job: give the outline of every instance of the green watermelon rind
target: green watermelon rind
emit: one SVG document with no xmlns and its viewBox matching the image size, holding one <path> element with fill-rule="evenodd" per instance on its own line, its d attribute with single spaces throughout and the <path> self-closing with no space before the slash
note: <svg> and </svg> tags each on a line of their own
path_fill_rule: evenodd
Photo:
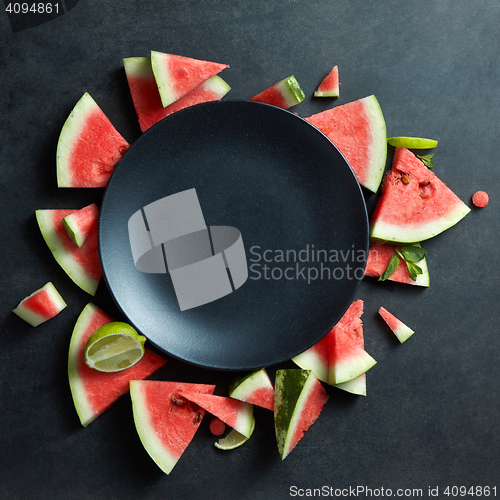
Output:
<svg viewBox="0 0 500 500">
<path fill-rule="evenodd" d="M 305 99 L 305 95 L 300 85 L 294 75 L 291 75 L 280 82 L 276 84 L 282 93 L 282 95 L 290 107 L 300 103 Z"/>
<path fill-rule="evenodd" d="M 344 391 L 357 395 L 366 396 L 367 393 L 366 388 L 366 373 L 364 373 L 349 381 L 338 384 L 333 386 Z"/>
<path fill-rule="evenodd" d="M 409 226 L 406 228 L 396 224 L 393 224 L 382 221 L 377 221 L 370 229 L 370 239 L 375 242 L 380 241 L 385 241 L 395 243 L 417 243 L 434 237 L 455 225 L 468 214 L 471 210 L 464 202 L 456 206 L 444 216 L 434 221 L 424 224 Z"/>
<path fill-rule="evenodd" d="M 66 250 L 62 242 L 54 229 L 51 215 L 54 210 L 48 209 L 40 209 L 35 211 L 36 218 L 43 238 L 51 251 L 55 259 L 70 278 L 82 289 L 94 297 L 100 281 L 88 276 L 83 267 L 74 260 L 71 252 Z"/>
<path fill-rule="evenodd" d="M 355 356 L 350 356 L 350 358 L 339 362 L 338 361 L 329 369 L 329 379 L 328 383 L 331 385 L 336 385 L 353 380 L 373 367 L 378 362 L 363 349 L 359 348 L 354 351 Z"/>
<path fill-rule="evenodd" d="M 232 381 L 229 388 L 229 396 L 238 400 L 255 404 L 250 399 L 254 392 L 260 389 L 267 389 L 274 393 L 274 388 L 270 378 L 266 370 L 262 368 Z"/>
<path fill-rule="evenodd" d="M 82 425 L 85 427 L 91 423 L 99 414 L 92 409 L 88 402 L 83 382 L 78 372 L 78 360 L 81 338 L 95 314 L 101 313 L 109 321 L 103 321 L 101 326 L 112 320 L 110 316 L 105 315 L 94 303 L 88 303 L 80 314 L 74 327 L 70 342 L 68 357 L 68 378 L 73 401 L 76 410 Z"/>
</svg>

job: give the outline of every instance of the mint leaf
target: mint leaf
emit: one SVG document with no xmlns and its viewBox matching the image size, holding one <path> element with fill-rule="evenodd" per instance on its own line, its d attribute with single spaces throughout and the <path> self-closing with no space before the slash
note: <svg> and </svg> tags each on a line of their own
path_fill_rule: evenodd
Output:
<svg viewBox="0 0 500 500">
<path fill-rule="evenodd" d="M 434 162 L 432 161 L 432 157 L 434 156 L 433 152 L 432 154 L 424 155 L 416 155 L 424 164 L 426 166 L 430 169 L 434 167 Z"/>
<path fill-rule="evenodd" d="M 400 259 L 397 255 L 393 255 L 390 260 L 383 274 L 379 277 L 379 281 L 384 281 L 386 280 L 395 272 L 398 267 L 400 263 Z"/>
<path fill-rule="evenodd" d="M 421 260 L 425 257 L 427 252 L 423 248 L 413 245 L 401 247 L 400 252 L 406 262 L 417 262 Z"/>
<path fill-rule="evenodd" d="M 421 268 L 417 265 L 412 262 L 410 262 L 406 261 L 406 265 L 411 279 L 416 282 L 418 274 L 423 274 L 423 272 Z"/>
</svg>

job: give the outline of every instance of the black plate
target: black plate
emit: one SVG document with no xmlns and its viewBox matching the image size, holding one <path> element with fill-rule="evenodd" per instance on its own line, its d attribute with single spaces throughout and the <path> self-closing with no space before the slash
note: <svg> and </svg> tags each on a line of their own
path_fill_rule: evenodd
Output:
<svg viewBox="0 0 500 500">
<path fill-rule="evenodd" d="M 324 336 L 341 317 L 353 299 L 364 271 L 368 244 L 368 219 L 362 192 L 349 165 L 333 144 L 313 126 L 293 113 L 261 103 L 227 100 L 198 105 L 173 114 L 157 124 L 140 137 L 127 152 L 111 177 L 102 203 L 100 221 L 100 254 L 105 279 L 112 295 L 128 320 L 156 346 L 179 359 L 205 367 L 230 370 L 248 370 L 271 365 L 287 360 L 308 348 Z M 230 226 L 240 231 L 246 255 L 248 278 L 241 286 L 223 297 L 182 311 L 172 281 L 173 274 L 143 273 L 134 264 L 128 226 L 131 216 L 142 218 L 141 209 L 158 200 L 191 189 L 195 190 L 207 226 Z M 157 256 L 161 262 L 168 256 L 168 250 L 156 246 Z M 188 264 L 190 256 L 177 252 L 176 258 Z M 186 213 L 176 211 L 176 220 L 185 219 Z M 165 224 L 174 223 L 171 215 Z"/>
</svg>

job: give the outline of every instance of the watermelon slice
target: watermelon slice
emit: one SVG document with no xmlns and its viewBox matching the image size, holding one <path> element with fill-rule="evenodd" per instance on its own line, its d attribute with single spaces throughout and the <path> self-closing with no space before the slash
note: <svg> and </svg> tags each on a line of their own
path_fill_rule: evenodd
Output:
<svg viewBox="0 0 500 500">
<path fill-rule="evenodd" d="M 96 204 L 93 203 L 64 217 L 61 222 L 69 237 L 76 243 L 80 248 L 91 233 L 95 232 L 98 222 L 99 210 Z"/>
<path fill-rule="evenodd" d="M 216 75 L 204 82 L 182 98 L 176 101 L 171 105 L 164 108 L 161 101 L 158 89 L 151 65 L 151 57 L 131 57 L 123 60 L 127 79 L 135 109 L 137 114 L 141 131 L 144 132 L 157 122 L 176 111 L 199 103 L 217 100 L 221 99 L 230 89 L 226 82 Z"/>
<path fill-rule="evenodd" d="M 395 245 L 370 244 L 365 272 L 365 276 L 376 277 L 380 277 L 384 272 L 392 256 L 396 254 Z M 417 275 L 416 281 L 412 281 L 405 263 L 401 261 L 397 269 L 388 279 L 389 280 L 406 284 L 428 287 L 430 284 L 430 280 L 426 257 L 416 263 L 424 273 Z M 419 242 L 414 244 L 420 246 Z"/>
<path fill-rule="evenodd" d="M 375 96 L 371 95 L 364 98 L 326 110 L 305 119 L 325 134 L 336 146 L 344 156 L 350 165 L 360 184 L 370 191 L 376 192 L 382 180 L 387 156 L 387 138 L 385 121 L 379 104 Z"/>
<path fill-rule="evenodd" d="M 231 384 L 229 390 L 229 396 L 233 398 L 259 406 L 274 411 L 274 388 L 267 372 L 264 368 L 235 379 Z"/>
<path fill-rule="evenodd" d="M 162 106 L 166 107 L 182 97 L 186 95 L 210 78 L 229 66 L 225 64 L 195 59 L 187 57 L 159 52 L 155 51 L 151 51 L 151 65 L 154 76 L 161 100 Z"/>
<path fill-rule="evenodd" d="M 178 394 L 193 403 L 195 403 L 208 412 L 217 417 L 238 432 L 246 437 L 250 437 L 252 431 L 253 411 L 253 404 L 240 401 L 233 398 L 208 394 L 201 394 L 197 392 L 190 392 L 182 389 Z"/>
<path fill-rule="evenodd" d="M 116 165 L 129 147 L 128 142 L 120 135 L 100 108 L 89 94 L 85 93 L 77 103 L 67 119 L 61 131 L 57 147 L 57 181 L 59 187 L 105 187 Z"/>
<path fill-rule="evenodd" d="M 57 262 L 77 285 L 91 295 L 95 295 L 102 273 L 98 252 L 98 244 L 97 225 L 96 223 L 80 248 L 71 240 L 62 224 L 62 219 L 77 211 L 69 209 L 42 209 L 36 211 L 36 218 L 43 237 Z"/>
<path fill-rule="evenodd" d="M 306 96 L 295 77 L 292 75 L 273 85 L 250 99 L 252 101 L 257 101 L 273 105 L 285 109 L 287 109 L 303 101 Z"/>
<path fill-rule="evenodd" d="M 62 311 L 67 305 L 51 281 L 44 285 L 44 286 L 37 290 L 27 297 L 23 299 L 13 311 L 18 316 L 30 324 L 35 327 L 44 322 L 54 317 Z"/>
<path fill-rule="evenodd" d="M 339 97 L 339 77 L 338 66 L 334 66 L 333 68 L 320 84 L 314 94 L 315 97 Z"/>
<path fill-rule="evenodd" d="M 338 389 L 344 390 L 343 391 L 358 395 L 366 396 L 367 392 L 367 385 L 366 381 L 367 377 L 365 372 L 359 376 L 349 381 L 345 382 L 335 385 Z"/>
<path fill-rule="evenodd" d="M 147 452 L 164 473 L 169 474 L 172 470 L 191 441 L 200 425 L 205 414 L 204 410 L 178 398 L 179 391 L 185 390 L 191 393 L 197 392 L 207 394 L 213 393 L 215 386 L 211 385 L 145 380 L 130 380 L 130 389 L 134 422 L 140 439 Z"/>
<path fill-rule="evenodd" d="M 304 434 L 317 419 L 328 398 L 326 390 L 310 370 L 286 369 L 276 371 L 275 386 L 275 403 L 274 416 L 275 430 L 278 448 L 283 461 L 302 438 Z"/>
<path fill-rule="evenodd" d="M 423 241 L 436 235 L 453 226 L 470 212 L 470 208 L 464 203 L 430 170 L 410 151 L 405 148 L 396 148 L 391 169 L 385 176 L 381 196 L 378 200 L 371 219 L 370 230 L 371 239 L 395 242 L 413 243 Z"/>
<path fill-rule="evenodd" d="M 302 369 L 311 370 L 320 381 L 336 386 L 351 381 L 359 377 L 371 368 L 376 362 L 364 349 L 363 325 L 361 319 L 364 306 L 363 300 L 359 299 L 352 303 L 344 315 L 328 334 L 312 347 L 292 359 Z M 340 386 L 341 389 L 354 387 L 354 383 L 347 386 Z M 356 383 L 363 385 L 363 377 Z"/>
<path fill-rule="evenodd" d="M 112 321 L 112 318 L 91 302 L 82 311 L 75 325 L 70 343 L 68 359 L 68 374 L 70 387 L 75 407 L 82 425 L 86 426 L 111 406 L 118 398 L 129 390 L 129 381 L 135 379 L 142 379 L 148 377 L 166 363 L 164 359 L 147 348 L 142 359 L 129 369 L 113 373 L 100 372 L 89 367 L 85 362 L 84 356 L 85 346 L 92 333 L 100 327 Z"/>
<path fill-rule="evenodd" d="M 405 342 L 408 338 L 414 334 L 414 331 L 405 324 L 391 313 L 381 306 L 378 312 L 384 320 L 389 327 L 396 336 L 400 343 Z"/>
</svg>

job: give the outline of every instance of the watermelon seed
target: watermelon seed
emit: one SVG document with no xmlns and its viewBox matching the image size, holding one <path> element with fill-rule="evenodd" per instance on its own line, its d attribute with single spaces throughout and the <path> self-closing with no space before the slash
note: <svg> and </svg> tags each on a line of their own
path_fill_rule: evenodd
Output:
<svg viewBox="0 0 500 500">
<path fill-rule="evenodd" d="M 409 184 L 410 180 L 408 176 L 407 175 L 403 175 L 401 178 L 402 182 L 406 185 Z"/>
<path fill-rule="evenodd" d="M 194 417 L 193 422 L 195 424 L 199 423 L 200 422 L 202 417 L 202 413 L 201 412 L 197 412 Z"/>
<path fill-rule="evenodd" d="M 420 184 L 422 186 L 426 186 L 430 184 L 430 180 L 423 180 L 425 181 L 421 181 Z"/>
<path fill-rule="evenodd" d="M 174 394 L 171 397 L 171 399 L 172 405 L 181 406 L 183 406 L 187 404 L 187 400 Z"/>
</svg>

